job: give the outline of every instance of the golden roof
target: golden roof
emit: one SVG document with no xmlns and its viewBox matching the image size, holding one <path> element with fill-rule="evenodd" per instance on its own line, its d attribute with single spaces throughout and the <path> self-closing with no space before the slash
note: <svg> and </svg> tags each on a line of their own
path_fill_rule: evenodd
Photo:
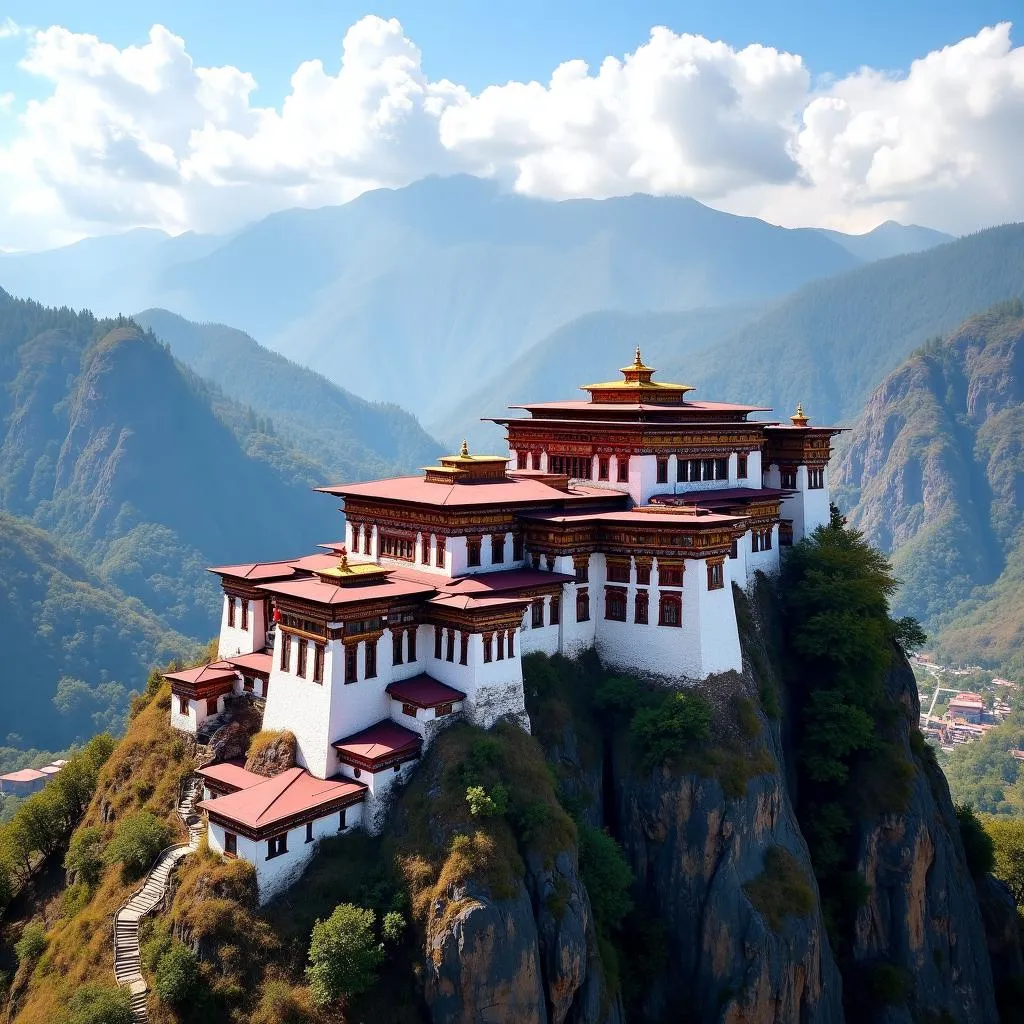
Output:
<svg viewBox="0 0 1024 1024">
<path fill-rule="evenodd" d="M 348 561 L 347 554 L 343 554 L 338 565 L 333 567 L 317 570 L 316 575 L 328 581 L 341 585 L 358 582 L 365 582 L 385 577 L 390 570 L 371 562 L 352 563 Z"/>
<path fill-rule="evenodd" d="M 594 392 L 603 393 L 614 392 L 630 394 L 629 400 L 658 402 L 668 400 L 677 403 L 685 393 L 694 390 L 691 385 L 655 382 L 651 379 L 656 370 L 643 362 L 639 346 L 636 347 L 634 363 L 620 369 L 624 379 L 620 381 L 613 381 L 584 385 L 580 389 L 590 392 L 593 400 L 595 400 Z"/>
<path fill-rule="evenodd" d="M 790 418 L 794 426 L 801 427 L 805 427 L 809 424 L 809 419 L 805 414 L 801 403 L 798 403 L 796 411 Z"/>
</svg>

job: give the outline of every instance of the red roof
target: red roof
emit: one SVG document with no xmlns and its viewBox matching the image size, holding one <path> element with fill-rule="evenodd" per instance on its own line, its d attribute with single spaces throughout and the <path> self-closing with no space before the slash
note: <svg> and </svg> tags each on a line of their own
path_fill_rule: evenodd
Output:
<svg viewBox="0 0 1024 1024">
<path fill-rule="evenodd" d="M 214 814 L 255 831 L 272 830 L 275 825 L 282 824 L 320 808 L 348 799 L 351 803 L 361 799 L 366 787 L 362 784 L 353 780 L 321 779 L 311 775 L 303 768 L 293 767 L 269 779 L 263 779 L 260 783 L 222 797 L 201 801 L 198 806 Z"/>
<path fill-rule="evenodd" d="M 517 606 L 525 607 L 529 601 L 529 597 L 495 596 L 464 594 L 455 594 L 441 593 L 429 599 L 427 603 L 434 606 L 463 610 Z"/>
<path fill-rule="evenodd" d="M 510 477 L 494 482 L 428 483 L 422 476 L 411 476 L 357 484 L 344 484 L 316 489 L 342 498 L 355 497 L 387 501 L 407 502 L 436 507 L 471 507 L 479 505 L 519 505 L 544 504 L 600 500 L 607 501 L 616 495 L 606 489 L 578 486 L 563 490 L 538 480 L 525 477 Z"/>
<path fill-rule="evenodd" d="M 297 559 L 290 559 L 263 563 L 247 563 L 214 567 L 210 567 L 207 571 L 225 576 L 257 582 L 273 579 L 286 578 L 295 574 L 293 565 Z"/>
<path fill-rule="evenodd" d="M 432 708 L 444 704 L 465 700 L 466 694 L 423 673 L 408 679 L 391 683 L 386 688 L 386 692 L 395 700 L 422 708 Z"/>
<path fill-rule="evenodd" d="M 331 607 L 372 601 L 426 595 L 432 593 L 437 587 L 388 577 L 384 582 L 341 586 L 316 578 L 306 578 L 259 585 L 259 589 L 283 596 L 296 598 Z"/>
<path fill-rule="evenodd" d="M 387 718 L 358 733 L 333 743 L 340 760 L 360 767 L 367 766 L 376 767 L 394 759 L 401 760 L 419 756 L 422 740 L 418 734 L 395 723 Z"/>
<path fill-rule="evenodd" d="M 316 552 L 297 559 L 291 563 L 292 567 L 298 570 L 312 572 L 337 566 L 340 555 L 321 552 Z"/>
<path fill-rule="evenodd" d="M 232 665 L 226 661 L 219 661 L 203 666 L 165 674 L 165 679 L 196 685 L 208 684 L 220 681 L 235 681 L 235 671 Z"/>
<path fill-rule="evenodd" d="M 246 770 L 243 764 L 236 761 L 226 761 L 198 769 L 197 773 L 205 779 L 213 783 L 235 790 L 247 789 L 260 784 L 268 780 L 266 776 Z"/>
<path fill-rule="evenodd" d="M 28 768 L 5 774 L 0 776 L 0 781 L 6 782 L 25 783 L 47 778 L 48 776 L 41 771 L 34 769 Z"/>
<path fill-rule="evenodd" d="M 517 569 L 499 570 L 456 577 L 448 577 L 412 568 L 398 567 L 389 574 L 391 579 L 401 578 L 429 585 L 443 595 L 458 593 L 463 594 L 477 594 L 498 593 L 558 583 L 572 582 L 576 577 L 559 573 L 530 569 Z"/>
<path fill-rule="evenodd" d="M 973 705 L 984 706 L 984 700 L 982 696 L 976 693 L 962 692 L 957 694 L 949 701 L 950 705 L 955 704 L 968 706 Z"/>
<path fill-rule="evenodd" d="M 762 407 L 740 404 L 705 401 L 685 401 L 678 403 L 604 403 L 585 400 L 569 400 L 567 401 L 518 404 L 509 405 L 511 409 L 555 411 L 561 410 L 577 412 L 581 411 L 612 412 L 630 411 L 634 412 L 663 411 L 673 413 L 704 412 L 735 412 L 740 413 L 772 411 L 770 407 Z"/>
<path fill-rule="evenodd" d="M 578 511 L 525 513 L 522 518 L 549 522 L 566 523 L 590 522 L 615 524 L 625 522 L 635 524 L 646 524 L 662 526 L 669 525 L 683 527 L 690 527 L 706 525 L 722 525 L 739 523 L 747 517 L 731 516 L 713 512 L 702 513 L 661 511 L 659 506 L 640 506 L 630 511 L 608 511 L 590 512 Z M 652 507 L 659 511 L 649 511 Z"/>
<path fill-rule="evenodd" d="M 264 652 L 258 652 L 250 654 L 233 656 L 226 659 L 231 665 L 243 671 L 247 671 L 262 675 L 269 675 L 272 668 L 273 658 L 272 654 Z"/>
<path fill-rule="evenodd" d="M 651 505 L 693 505 L 704 508 L 710 508 L 722 505 L 729 505 L 760 500 L 777 500 L 792 494 L 794 491 L 775 488 L 735 487 L 731 488 L 691 490 L 675 493 L 655 494 L 650 499 Z"/>
</svg>

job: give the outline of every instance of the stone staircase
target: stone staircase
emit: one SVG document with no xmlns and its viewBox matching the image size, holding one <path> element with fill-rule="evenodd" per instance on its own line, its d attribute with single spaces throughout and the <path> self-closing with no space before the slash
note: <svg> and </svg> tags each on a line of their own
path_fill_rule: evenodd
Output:
<svg viewBox="0 0 1024 1024">
<path fill-rule="evenodd" d="M 166 894 L 171 873 L 178 861 L 198 847 L 205 827 L 194 809 L 201 792 L 201 780 L 193 775 L 185 785 L 176 811 L 188 831 L 189 842 L 172 845 L 161 852 L 142 885 L 121 907 L 114 915 L 114 973 L 118 985 L 129 988 L 134 1019 L 140 1022 L 148 1022 L 147 998 L 148 987 L 141 971 L 141 959 L 139 941 L 139 926 L 141 919 L 159 905 Z"/>
</svg>

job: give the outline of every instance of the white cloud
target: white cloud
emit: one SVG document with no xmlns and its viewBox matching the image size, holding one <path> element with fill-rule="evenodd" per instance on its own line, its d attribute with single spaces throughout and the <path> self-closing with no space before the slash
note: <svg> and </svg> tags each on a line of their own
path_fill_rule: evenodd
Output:
<svg viewBox="0 0 1024 1024">
<path fill-rule="evenodd" d="M 20 66 L 49 86 L 49 93 L 10 118 L 15 131 L 0 148 L 0 247 L 50 245 L 74 236 L 141 225 L 217 231 L 286 206 L 341 202 L 372 187 L 401 185 L 427 174 L 463 171 L 500 177 L 524 193 L 551 198 L 616 195 L 636 191 L 692 195 L 718 207 L 786 223 L 866 228 L 889 216 L 959 231 L 1024 216 L 1024 48 L 1014 48 L 1007 23 L 921 57 L 901 76 L 869 69 L 815 86 L 801 57 L 754 44 L 742 49 L 661 28 L 623 59 L 606 58 L 596 70 L 571 60 L 554 69 L 548 82 L 509 82 L 472 94 L 460 85 L 424 76 L 419 51 L 397 21 L 366 16 L 347 30 L 337 70 L 312 60 L 297 67 L 280 108 L 255 106 L 253 76 L 234 67 L 196 67 L 183 40 L 158 24 L 143 45 L 121 48 L 58 26 L 32 31 L 0 23 L 0 36 L 22 34 L 27 48 Z"/>
</svg>

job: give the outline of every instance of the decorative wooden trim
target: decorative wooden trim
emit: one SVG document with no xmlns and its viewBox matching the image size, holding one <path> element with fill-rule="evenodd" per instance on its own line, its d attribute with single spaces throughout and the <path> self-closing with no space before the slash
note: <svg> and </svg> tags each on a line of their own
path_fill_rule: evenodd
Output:
<svg viewBox="0 0 1024 1024">
<path fill-rule="evenodd" d="M 364 789 L 354 794 L 340 798 L 313 809 L 296 814 L 259 828 L 252 828 L 240 822 L 232 820 L 218 811 L 206 808 L 210 821 L 230 831 L 243 836 L 255 842 L 262 842 L 300 826 L 309 821 L 315 821 L 333 814 L 363 801 L 366 790 Z"/>
</svg>

